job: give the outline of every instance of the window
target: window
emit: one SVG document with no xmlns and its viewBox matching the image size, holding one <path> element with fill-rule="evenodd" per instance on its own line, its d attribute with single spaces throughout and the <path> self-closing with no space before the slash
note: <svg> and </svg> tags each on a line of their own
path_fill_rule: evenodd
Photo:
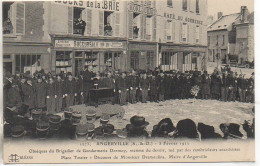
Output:
<svg viewBox="0 0 260 166">
<path fill-rule="evenodd" d="M 167 20 L 166 23 L 166 39 L 167 41 L 171 41 L 172 39 L 172 28 L 173 30 L 172 25 L 172 21 L 171 20 Z"/>
<path fill-rule="evenodd" d="M 2 31 L 4 35 L 22 35 L 24 34 L 25 26 L 25 7 L 24 3 L 20 2 L 3 2 L 2 5 L 2 19 L 3 29 Z"/>
<path fill-rule="evenodd" d="M 188 9 L 188 0 L 182 0 L 182 7 L 184 11 L 187 11 Z"/>
<path fill-rule="evenodd" d="M 187 37 L 188 29 L 187 25 L 188 27 L 187 23 L 183 23 L 182 26 L 182 40 L 183 42 L 187 42 Z"/>
<path fill-rule="evenodd" d="M 114 21 L 114 12 L 106 11 L 104 11 L 104 36 L 113 36 L 113 31 L 114 23 L 113 25 Z"/>
<path fill-rule="evenodd" d="M 152 16 L 147 16 L 146 19 L 146 40 L 150 40 L 152 35 Z"/>
<path fill-rule="evenodd" d="M 108 67 L 112 67 L 112 59 L 113 57 L 112 52 L 106 52 L 104 56 L 104 64 Z"/>
<path fill-rule="evenodd" d="M 210 37 L 209 35 L 207 41 L 208 39 L 208 46 L 210 46 Z"/>
<path fill-rule="evenodd" d="M 141 15 L 137 13 L 133 13 L 133 38 L 135 39 L 140 38 L 140 32 L 139 34 L 140 26 L 140 19 Z"/>
<path fill-rule="evenodd" d="M 77 34 L 84 35 L 86 24 L 85 19 L 86 19 L 84 8 L 82 8 L 74 7 L 73 10 L 74 8 L 73 13 L 73 34 Z"/>
<path fill-rule="evenodd" d="M 223 45 L 225 45 L 225 35 L 223 35 L 222 44 Z"/>
<path fill-rule="evenodd" d="M 218 45 L 219 36 L 217 35 L 216 43 L 217 42 L 216 44 L 218 47 L 219 43 Z"/>
<path fill-rule="evenodd" d="M 16 71 L 22 73 L 26 73 L 24 72 L 29 71 L 32 75 L 37 69 L 37 71 L 41 70 L 41 55 L 16 55 Z"/>
<path fill-rule="evenodd" d="M 200 27 L 198 26 L 196 26 L 195 34 L 196 38 L 196 43 L 199 43 L 200 35 Z"/>
<path fill-rule="evenodd" d="M 172 7 L 173 5 L 172 4 L 172 0 L 167 0 L 167 5 L 168 7 Z"/>
<path fill-rule="evenodd" d="M 171 64 L 170 59 L 171 59 L 170 56 L 169 52 L 163 52 L 162 55 L 162 60 L 161 64 L 164 65 L 170 65 Z"/>
<path fill-rule="evenodd" d="M 200 12 L 199 4 L 199 0 L 196 0 L 196 13 L 199 14 Z"/>
<path fill-rule="evenodd" d="M 138 69 L 139 65 L 139 52 L 137 51 L 132 51 L 130 54 L 130 67 L 133 69 Z"/>
</svg>

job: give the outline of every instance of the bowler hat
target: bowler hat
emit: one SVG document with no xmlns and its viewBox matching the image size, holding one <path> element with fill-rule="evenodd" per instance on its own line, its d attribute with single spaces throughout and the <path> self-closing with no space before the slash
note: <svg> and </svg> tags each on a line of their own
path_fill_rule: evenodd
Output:
<svg viewBox="0 0 260 166">
<path fill-rule="evenodd" d="M 195 122 L 190 119 L 183 119 L 185 120 L 180 120 L 177 124 L 176 129 L 177 127 L 178 136 L 180 137 L 195 138 L 196 138 L 198 134 L 197 132 L 197 128 Z"/>
<path fill-rule="evenodd" d="M 145 118 L 140 116 L 134 116 L 130 118 L 130 120 L 131 124 L 135 126 L 136 127 L 143 127 L 149 125 L 149 122 L 145 121 Z"/>
<path fill-rule="evenodd" d="M 87 130 L 87 125 L 85 124 L 78 124 L 76 128 L 76 134 L 82 136 L 83 136 L 87 135 L 88 129 Z"/>
<path fill-rule="evenodd" d="M 21 125 L 15 125 L 17 126 L 13 126 L 11 129 L 11 133 L 12 137 L 17 138 L 22 137 L 25 133 L 24 127 Z"/>
</svg>

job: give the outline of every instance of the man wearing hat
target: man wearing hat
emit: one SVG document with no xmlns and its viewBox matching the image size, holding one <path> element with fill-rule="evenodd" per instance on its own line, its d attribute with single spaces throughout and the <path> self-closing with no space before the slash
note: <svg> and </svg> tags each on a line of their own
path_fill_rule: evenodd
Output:
<svg viewBox="0 0 260 166">
<path fill-rule="evenodd" d="M 74 97 L 77 96 L 75 88 L 76 88 L 75 84 L 75 80 L 74 82 L 71 72 L 68 76 L 68 78 L 65 82 L 65 95 L 66 107 L 70 107 L 70 106 L 74 105 Z"/>
<path fill-rule="evenodd" d="M 23 91 L 24 97 L 24 103 L 29 106 L 29 111 L 30 111 L 35 108 L 36 103 L 36 99 L 35 86 L 34 86 L 31 78 L 28 78 L 27 80 L 27 84 L 25 86 Z"/>
<path fill-rule="evenodd" d="M 45 109 L 46 107 L 46 83 L 42 81 L 42 80 L 41 76 L 38 76 L 37 79 L 37 83 L 35 84 L 36 96 L 36 105 L 38 109 Z"/>
<path fill-rule="evenodd" d="M 139 84 L 139 83 L 134 70 L 132 70 L 132 71 L 126 79 L 127 81 L 127 87 L 129 90 L 129 100 L 131 104 L 132 102 L 132 104 L 136 102 L 136 91 Z"/>
<path fill-rule="evenodd" d="M 46 95 L 47 110 L 48 114 L 54 114 L 56 113 L 55 108 L 56 103 L 55 102 L 55 97 L 56 93 L 54 81 L 52 77 L 50 77 L 49 80 L 49 82 L 46 87 L 47 91 L 46 89 L 47 92 L 46 93 L 47 97 Z"/>
<path fill-rule="evenodd" d="M 109 121 L 110 115 L 105 113 L 101 115 L 100 120 L 100 126 L 95 129 L 96 134 L 102 136 L 104 135 L 103 130 L 104 127 L 106 127 Z"/>
<path fill-rule="evenodd" d="M 146 103 L 147 101 L 148 99 L 149 101 L 148 95 L 149 85 L 149 81 L 147 77 L 147 75 L 148 74 L 144 73 L 143 72 L 142 77 L 140 80 L 140 86 L 139 88 L 141 92 L 141 99 L 142 103 Z"/>
<path fill-rule="evenodd" d="M 95 125 L 91 123 L 88 123 L 86 124 L 87 128 L 87 140 L 91 140 L 95 138 Z"/>
<path fill-rule="evenodd" d="M 117 93 L 118 91 L 119 97 L 119 101 L 120 105 L 125 105 L 126 103 L 127 96 L 126 96 L 128 91 L 130 90 L 127 88 L 126 77 L 126 73 L 123 72 L 120 77 L 117 78 L 115 82 Z"/>
<path fill-rule="evenodd" d="M 126 129 L 128 134 L 128 137 L 143 137 L 148 138 L 149 135 L 146 130 L 146 126 L 150 124 L 146 121 L 145 122 L 145 118 L 140 116 L 134 116 L 130 118 L 130 120 L 131 124 L 126 125 Z"/>
<path fill-rule="evenodd" d="M 241 102 L 245 102 L 245 94 L 246 90 L 245 92 L 246 86 L 246 80 L 244 78 L 243 74 L 241 73 L 238 78 L 237 81 L 238 90 L 239 96 L 239 101 Z"/>
<path fill-rule="evenodd" d="M 61 75 L 57 75 L 55 83 L 55 91 L 56 89 L 55 99 L 56 107 L 55 105 L 56 109 L 56 112 L 61 112 L 63 102 L 64 90 L 64 86 L 65 86 L 63 81 L 61 77 Z"/>
<path fill-rule="evenodd" d="M 149 83 L 150 86 L 148 90 L 150 90 L 150 100 L 153 102 L 157 102 L 158 100 L 158 86 L 159 88 L 158 84 L 159 86 L 158 80 L 155 75 L 152 75 L 150 80 Z"/>
<path fill-rule="evenodd" d="M 221 78 L 221 101 L 227 101 L 228 95 L 228 81 L 227 77 L 228 75 L 227 71 L 224 71 L 224 72 Z"/>
</svg>

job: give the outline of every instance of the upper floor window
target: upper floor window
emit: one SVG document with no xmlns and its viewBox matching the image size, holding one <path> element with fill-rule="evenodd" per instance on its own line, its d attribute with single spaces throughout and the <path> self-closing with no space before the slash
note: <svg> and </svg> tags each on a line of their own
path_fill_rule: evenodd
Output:
<svg viewBox="0 0 260 166">
<path fill-rule="evenodd" d="M 225 35 L 223 35 L 222 41 L 222 45 L 226 44 L 225 43 Z"/>
<path fill-rule="evenodd" d="M 209 35 L 207 41 L 208 39 L 208 46 L 210 46 L 210 37 Z"/>
<path fill-rule="evenodd" d="M 218 41 L 219 43 L 219 36 L 217 34 L 217 36 L 216 43 L 217 41 L 216 45 L 218 46 L 219 45 Z"/>
<path fill-rule="evenodd" d="M 140 28 L 141 24 L 140 26 L 141 20 L 140 22 L 141 16 L 141 15 L 137 13 L 133 13 L 133 38 L 136 39 L 140 38 L 140 31 L 139 33 Z"/>
<path fill-rule="evenodd" d="M 104 11 L 104 36 L 113 36 L 113 26 L 112 28 L 113 24 L 114 16 L 114 12 L 106 11 Z"/>
<path fill-rule="evenodd" d="M 173 6 L 172 1 L 173 0 L 167 0 L 167 5 L 168 7 L 172 7 Z"/>
<path fill-rule="evenodd" d="M 85 21 L 86 17 L 84 15 L 85 13 L 84 8 L 82 8 L 74 7 L 73 10 L 73 34 L 77 34 L 84 35 L 85 30 L 86 26 L 86 22 Z"/>
<path fill-rule="evenodd" d="M 150 40 L 152 35 L 152 16 L 147 16 L 146 19 L 146 40 Z"/>
<path fill-rule="evenodd" d="M 195 34 L 196 38 L 196 43 L 199 43 L 200 37 L 200 27 L 198 26 L 196 26 Z"/>
<path fill-rule="evenodd" d="M 188 31 L 188 27 L 187 23 L 183 23 L 182 26 L 182 33 L 181 37 L 182 35 L 182 40 L 183 42 L 187 42 Z"/>
<path fill-rule="evenodd" d="M 199 4 L 199 0 L 196 0 L 196 13 L 199 14 L 200 12 Z"/>
<path fill-rule="evenodd" d="M 171 20 L 167 20 L 166 23 L 166 28 L 165 26 L 166 34 L 166 40 L 168 41 L 172 41 L 172 34 L 173 26 L 171 25 L 173 25 Z"/>
<path fill-rule="evenodd" d="M 22 35 L 24 34 L 25 26 L 25 4 L 21 2 L 3 2 L 2 5 L 2 13 L 3 11 L 2 19 L 3 29 L 2 31 L 4 35 L 9 35 L 7 34 L 16 35 Z"/>
<path fill-rule="evenodd" d="M 187 11 L 188 9 L 188 0 L 182 0 L 182 7 L 184 11 Z"/>
</svg>

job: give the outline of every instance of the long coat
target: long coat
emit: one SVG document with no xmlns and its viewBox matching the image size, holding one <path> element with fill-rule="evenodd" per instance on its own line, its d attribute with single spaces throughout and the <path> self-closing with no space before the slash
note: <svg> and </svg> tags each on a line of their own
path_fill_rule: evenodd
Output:
<svg viewBox="0 0 260 166">
<path fill-rule="evenodd" d="M 215 95 L 220 95 L 221 82 L 221 78 L 216 76 L 217 75 L 212 75 L 211 80 L 212 80 L 211 83 L 211 93 Z"/>
<path fill-rule="evenodd" d="M 8 89 L 7 94 L 7 106 L 12 107 L 17 106 L 15 107 L 20 107 L 22 103 L 22 99 L 20 93 L 18 89 L 12 87 Z"/>
<path fill-rule="evenodd" d="M 29 106 L 29 109 L 31 109 L 35 108 L 36 102 L 36 96 L 35 89 L 34 85 L 25 84 L 25 85 L 24 89 L 25 88 L 23 92 L 24 96 L 24 103 Z"/>
<path fill-rule="evenodd" d="M 201 93 L 204 95 L 210 95 L 210 90 L 211 80 L 208 78 L 203 78 L 202 82 Z"/>
<path fill-rule="evenodd" d="M 46 83 L 44 82 L 40 82 L 42 83 L 37 83 L 35 84 L 36 96 L 36 104 L 38 108 L 41 108 L 46 107 Z"/>
</svg>

